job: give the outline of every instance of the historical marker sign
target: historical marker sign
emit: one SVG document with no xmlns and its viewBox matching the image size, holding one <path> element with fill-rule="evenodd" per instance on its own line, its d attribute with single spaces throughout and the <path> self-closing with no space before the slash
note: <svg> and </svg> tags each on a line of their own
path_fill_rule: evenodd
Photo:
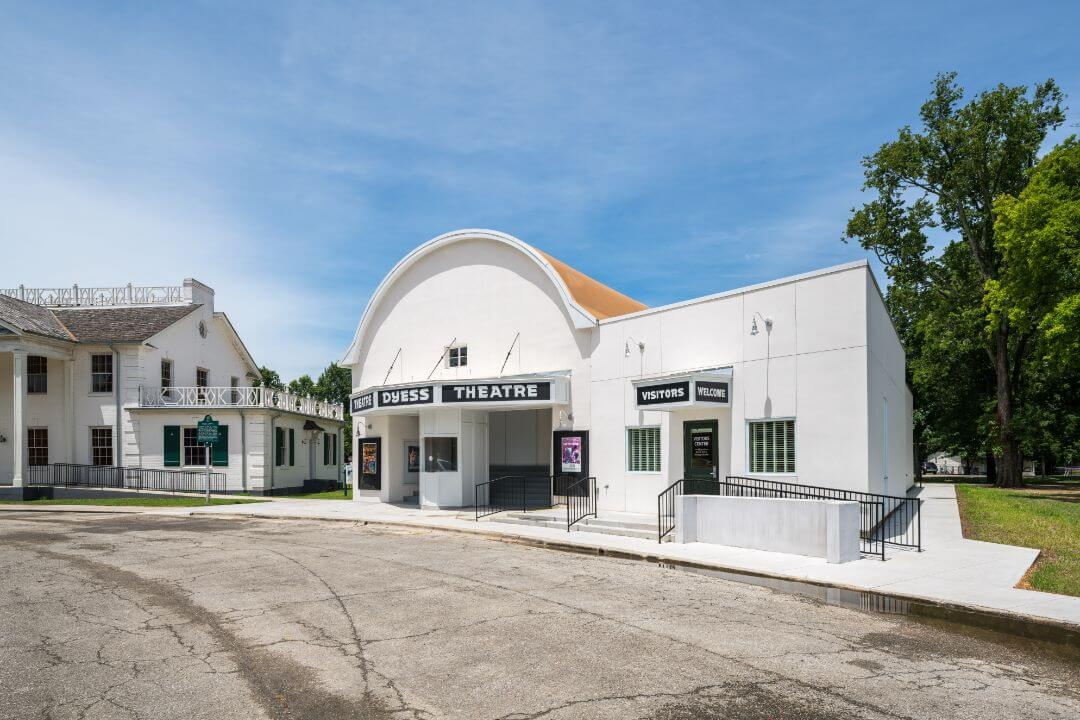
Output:
<svg viewBox="0 0 1080 720">
<path fill-rule="evenodd" d="M 197 422 L 197 442 L 206 445 L 211 445 L 217 443 L 219 439 L 219 423 L 207 414 L 202 421 Z"/>
</svg>

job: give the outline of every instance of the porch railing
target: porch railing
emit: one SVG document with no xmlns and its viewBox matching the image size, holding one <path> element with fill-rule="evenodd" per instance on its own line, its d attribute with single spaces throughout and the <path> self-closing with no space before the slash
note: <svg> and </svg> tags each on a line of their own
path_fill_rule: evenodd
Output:
<svg viewBox="0 0 1080 720">
<path fill-rule="evenodd" d="M 574 524 L 590 516 L 597 517 L 596 477 L 589 476 L 578 479 L 567 487 L 565 491 L 567 514 L 567 531 L 569 532 Z"/>
<path fill-rule="evenodd" d="M 96 287 L 81 287 L 77 285 L 55 288 L 29 288 L 21 285 L 16 288 L 0 288 L 0 294 L 16 298 L 32 304 L 53 307 L 110 306 L 172 304 L 183 304 L 186 300 L 183 286 L 137 286 L 129 284 L 124 286 Z"/>
<path fill-rule="evenodd" d="M 342 420 L 344 416 L 344 405 L 264 387 L 195 387 L 189 386 L 177 387 L 141 386 L 139 396 L 140 408 L 263 408 L 285 410 L 330 419 Z"/>
<path fill-rule="evenodd" d="M 26 484 L 62 487 L 106 488 L 174 492 L 206 492 L 207 474 L 203 471 L 88 465 L 64 463 L 54 463 L 48 465 L 27 467 Z M 223 493 L 227 490 L 225 473 L 210 472 L 210 492 Z"/>
<path fill-rule="evenodd" d="M 680 479 L 658 495 L 658 542 L 675 529 L 675 508 L 678 496 L 685 494 L 706 494 L 739 497 L 755 497 L 834 500 L 859 502 L 860 511 L 860 549 L 863 553 L 880 556 L 884 560 L 886 546 L 909 548 L 921 551 L 921 501 L 917 498 L 891 496 L 748 477 L 728 476 L 724 480 L 698 479 Z"/>
</svg>

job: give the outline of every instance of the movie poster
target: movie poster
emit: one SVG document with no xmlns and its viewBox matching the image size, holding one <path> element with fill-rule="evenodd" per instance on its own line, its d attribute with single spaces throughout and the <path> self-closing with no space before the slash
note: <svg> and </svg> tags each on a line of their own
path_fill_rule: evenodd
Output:
<svg viewBox="0 0 1080 720">
<path fill-rule="evenodd" d="M 581 472 L 582 468 L 582 438 L 578 436 L 561 437 L 561 472 L 566 473 L 574 473 Z"/>
<path fill-rule="evenodd" d="M 418 445 L 409 443 L 407 446 L 407 472 L 412 473 L 419 472 L 420 468 L 420 449 Z"/>
<path fill-rule="evenodd" d="M 368 475 L 377 475 L 377 443 L 365 442 L 362 446 L 362 473 Z"/>
</svg>

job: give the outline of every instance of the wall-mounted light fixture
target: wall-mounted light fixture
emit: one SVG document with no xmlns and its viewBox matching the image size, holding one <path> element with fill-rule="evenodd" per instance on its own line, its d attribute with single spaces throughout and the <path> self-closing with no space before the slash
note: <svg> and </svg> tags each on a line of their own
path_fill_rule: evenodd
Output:
<svg viewBox="0 0 1080 720">
<path fill-rule="evenodd" d="M 771 333 L 773 322 L 771 317 L 764 316 L 759 312 L 755 312 L 752 318 L 752 323 L 750 331 L 750 334 L 755 336 L 759 334 L 759 330 L 757 322 L 757 318 L 760 317 L 763 321 L 767 333 Z"/>
<path fill-rule="evenodd" d="M 634 340 L 631 336 L 624 344 L 624 357 L 630 357 L 630 341 L 633 341 L 637 346 L 640 354 L 643 354 L 645 347 L 645 343 Z"/>
</svg>

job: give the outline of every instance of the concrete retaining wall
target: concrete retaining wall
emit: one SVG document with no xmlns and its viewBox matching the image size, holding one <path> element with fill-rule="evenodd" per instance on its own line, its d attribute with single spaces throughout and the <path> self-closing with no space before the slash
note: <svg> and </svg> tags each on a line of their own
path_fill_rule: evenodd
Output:
<svg viewBox="0 0 1080 720">
<path fill-rule="evenodd" d="M 699 542 L 827 558 L 830 563 L 841 563 L 859 559 L 860 510 L 857 502 L 801 499 L 730 497 L 705 495 L 685 495 L 677 498 L 675 540 L 682 543 Z"/>
</svg>

